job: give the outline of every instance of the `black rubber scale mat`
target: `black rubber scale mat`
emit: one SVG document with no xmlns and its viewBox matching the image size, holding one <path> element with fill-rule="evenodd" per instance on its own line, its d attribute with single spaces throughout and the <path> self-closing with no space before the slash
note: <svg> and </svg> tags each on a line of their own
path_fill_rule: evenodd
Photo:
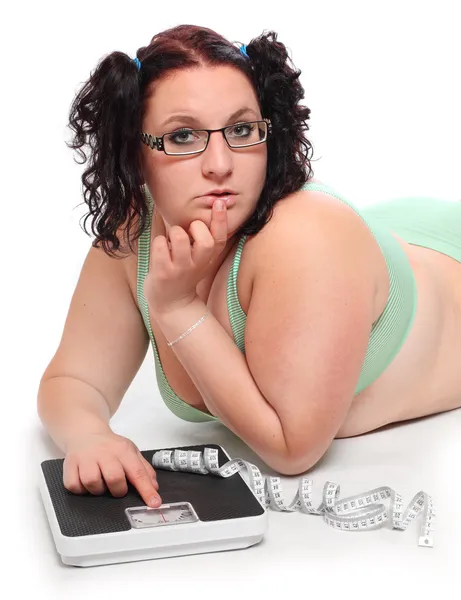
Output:
<svg viewBox="0 0 461 600">
<path fill-rule="evenodd" d="M 125 531 L 130 530 L 131 526 L 124 511 L 129 507 L 145 506 L 144 501 L 131 483 L 127 481 L 129 491 L 123 498 L 114 498 L 109 491 L 100 496 L 87 494 L 77 495 L 70 492 L 63 486 L 63 467 L 64 459 L 52 459 L 41 462 L 41 467 L 62 534 L 69 537 L 76 537 Z M 227 478 L 183 472 L 156 469 L 159 492 L 163 503 L 190 502 L 194 508 L 200 520 L 205 522 L 257 516 L 266 512 L 238 473 Z M 152 464 L 153 454 L 159 450 L 191 450 L 203 452 L 206 447 L 218 449 L 219 467 L 230 460 L 220 447 L 214 444 L 155 449 L 140 452 Z"/>
</svg>

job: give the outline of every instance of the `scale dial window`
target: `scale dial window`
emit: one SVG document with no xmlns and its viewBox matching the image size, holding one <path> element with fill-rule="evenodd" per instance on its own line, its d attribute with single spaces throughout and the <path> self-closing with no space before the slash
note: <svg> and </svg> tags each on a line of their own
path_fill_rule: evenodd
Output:
<svg viewBox="0 0 461 600">
<path fill-rule="evenodd" d="M 128 508 L 125 511 L 132 527 L 137 528 L 158 527 L 172 525 L 177 525 L 197 522 L 199 519 L 195 511 L 189 502 L 177 502 L 179 503 L 164 504 L 157 508 L 143 507 Z"/>
</svg>

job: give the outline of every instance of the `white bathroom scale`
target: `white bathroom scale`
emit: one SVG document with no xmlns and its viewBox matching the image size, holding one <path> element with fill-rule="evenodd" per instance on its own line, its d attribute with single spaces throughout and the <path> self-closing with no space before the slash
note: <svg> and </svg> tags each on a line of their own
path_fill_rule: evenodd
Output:
<svg viewBox="0 0 461 600">
<path fill-rule="evenodd" d="M 41 461 L 40 491 L 56 548 L 63 564 L 84 567 L 245 548 L 261 542 L 267 528 L 268 518 L 267 513 L 244 478 L 238 473 L 230 477 L 204 476 L 196 473 L 156 469 L 162 504 L 159 508 L 147 507 L 136 489 L 128 482 L 128 492 L 123 498 L 114 498 L 108 490 L 101 496 L 72 494 L 63 485 L 63 458 Z M 216 448 L 220 467 L 231 459 L 221 446 L 214 444 L 182 446 L 173 449 L 203 452 L 205 448 Z M 155 450 L 141 451 L 145 459 L 151 463 Z"/>
</svg>

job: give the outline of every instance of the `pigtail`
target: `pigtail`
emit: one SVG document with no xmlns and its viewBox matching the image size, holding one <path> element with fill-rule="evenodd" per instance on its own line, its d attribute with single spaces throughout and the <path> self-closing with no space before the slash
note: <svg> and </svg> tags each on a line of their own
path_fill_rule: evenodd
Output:
<svg viewBox="0 0 461 600">
<path fill-rule="evenodd" d="M 69 127 L 74 133 L 73 140 L 68 146 L 76 151 L 82 158 L 82 164 L 88 161 L 87 169 L 82 173 L 83 195 L 89 211 L 85 217 L 83 229 L 88 233 L 86 226 L 87 218 L 94 217 L 90 228 L 95 237 L 93 246 L 97 247 L 101 242 L 105 251 L 111 254 L 120 248 L 120 241 L 115 232 L 124 224 L 129 233 L 135 214 L 139 215 L 138 228 L 133 237 L 138 237 L 146 224 L 148 209 L 143 198 L 141 188 L 143 182 L 141 167 L 140 144 L 141 118 L 140 91 L 140 78 L 142 74 L 137 65 L 129 56 L 121 52 L 113 52 L 102 60 L 77 94 L 71 106 L 69 118 Z M 91 150 L 88 158 L 83 149 L 86 145 Z M 127 237 L 130 250 L 132 237 L 130 233 Z"/>
<path fill-rule="evenodd" d="M 264 200 L 266 196 L 281 198 L 299 188 L 313 175 L 310 162 L 313 148 L 310 141 L 305 137 L 304 132 L 309 130 L 307 122 L 311 111 L 308 107 L 298 104 L 304 97 L 304 91 L 299 79 L 302 70 L 296 69 L 290 59 L 285 45 L 277 40 L 277 33 L 270 31 L 259 36 L 246 45 L 246 52 L 249 58 L 248 63 L 251 67 L 253 81 L 260 103 L 261 112 L 265 118 L 270 118 L 274 132 L 267 140 L 269 157 L 267 177 L 260 204 L 262 210 L 266 210 L 269 203 Z M 245 232 L 252 233 L 253 225 L 260 218 L 257 214 L 245 227 Z M 272 162 L 270 156 L 277 158 Z"/>
</svg>

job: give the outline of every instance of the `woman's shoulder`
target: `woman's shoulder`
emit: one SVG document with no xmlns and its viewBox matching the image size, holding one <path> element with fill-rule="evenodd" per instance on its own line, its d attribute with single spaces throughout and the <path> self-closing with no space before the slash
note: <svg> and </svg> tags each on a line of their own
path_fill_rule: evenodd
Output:
<svg viewBox="0 0 461 600">
<path fill-rule="evenodd" d="M 306 232 L 311 228 L 326 227 L 329 223 L 335 228 L 353 226 L 355 223 L 358 227 L 367 228 L 360 215 L 353 204 L 331 186 L 317 179 L 311 179 L 297 190 L 289 194 L 274 205 L 271 218 L 255 236 L 261 244 L 274 241 L 274 237 L 281 233 L 281 229 L 296 227 L 306 228 Z"/>
<path fill-rule="evenodd" d="M 347 260 L 349 255 L 358 251 L 372 260 L 379 260 L 381 253 L 377 242 L 369 227 L 353 204 L 327 184 L 320 181 L 311 179 L 308 183 L 316 184 L 313 189 L 303 186 L 276 203 L 270 219 L 258 233 L 249 240 L 252 249 L 251 253 L 255 276 L 261 266 L 271 257 L 283 262 L 285 258 L 282 249 L 284 244 L 302 244 L 298 251 L 314 257 L 316 261 L 331 260 L 331 255 L 320 249 L 331 242 L 332 247 L 339 248 L 333 242 L 340 239 L 344 241 L 338 261 Z"/>
<path fill-rule="evenodd" d="M 357 294 L 370 294 L 380 302 L 387 297 L 388 276 L 386 262 L 376 239 L 364 220 L 348 203 L 325 191 L 308 189 L 301 189 L 291 194 L 275 205 L 272 217 L 254 237 L 251 255 L 251 290 L 266 290 L 277 281 L 296 290 L 303 272 L 312 277 L 340 282 L 344 285 L 351 285 L 350 298 Z M 377 305 L 372 316 L 379 315 L 381 308 Z M 253 303 L 255 295 L 253 291 L 248 307 Z M 357 278 L 362 282 L 358 287 Z"/>
</svg>

